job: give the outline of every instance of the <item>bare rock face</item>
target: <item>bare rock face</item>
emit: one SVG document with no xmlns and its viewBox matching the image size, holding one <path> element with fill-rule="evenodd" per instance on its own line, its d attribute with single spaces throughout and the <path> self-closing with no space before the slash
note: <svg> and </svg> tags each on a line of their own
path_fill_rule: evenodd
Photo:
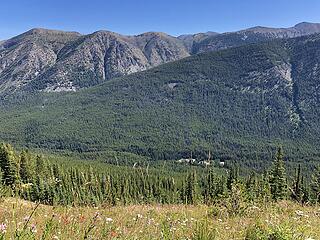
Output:
<svg viewBox="0 0 320 240">
<path fill-rule="evenodd" d="M 61 50 L 56 64 L 41 76 L 42 80 L 41 82 L 46 84 L 39 89 L 54 89 L 55 85 L 59 86 L 58 90 L 62 86 L 71 90 L 94 85 L 105 80 L 145 70 L 160 64 L 180 59 L 189 55 L 181 42 L 174 38 L 164 34 L 153 33 L 149 33 L 133 37 L 127 37 L 112 32 L 104 31 L 99 31 L 92 34 L 81 37 Z M 69 80 L 73 80 L 71 86 Z"/>
<path fill-rule="evenodd" d="M 178 39 L 181 40 L 190 53 L 192 52 L 192 49 L 194 45 L 210 37 L 216 36 L 220 34 L 219 33 L 213 32 L 207 32 L 205 33 L 189 34 L 178 36 Z"/>
<path fill-rule="evenodd" d="M 219 50 L 242 45 L 264 41 L 277 38 L 291 38 L 320 32 L 320 24 L 301 23 L 291 28 L 274 28 L 256 27 L 237 32 L 220 34 L 213 32 L 201 33 L 176 37 L 157 32 L 150 32 L 135 36 L 124 36 L 110 31 L 100 31 L 87 35 L 82 35 L 76 32 L 69 32 L 41 29 L 34 29 L 8 40 L 0 42 L 0 94 L 23 90 L 36 90 L 52 92 L 67 91 L 75 91 L 82 88 L 89 87 L 110 79 L 141 71 L 169 62 L 181 59 L 197 53 Z"/>
<path fill-rule="evenodd" d="M 67 86 L 71 89 L 91 86 L 107 79 L 147 69 L 149 65 L 147 60 L 142 52 L 134 46 L 127 42 L 125 38 L 117 34 L 105 31 L 100 31 L 89 35 L 80 37 L 79 39 L 63 49 L 58 56 L 59 59 L 55 65 L 49 69 L 41 76 L 43 85 L 44 83 L 46 84 L 39 89 L 52 89 L 55 85 L 60 86 Z M 70 84 L 70 80 L 72 80 L 72 87 Z"/>
<path fill-rule="evenodd" d="M 57 56 L 59 52 L 67 42 L 77 39 L 80 34 L 72 32 L 68 32 L 54 31 L 42 29 L 33 29 L 25 33 L 9 40 L 3 42 L 0 46 L 0 91 L 14 91 L 28 84 L 42 74 L 47 69 L 53 66 L 57 60 Z"/>
<path fill-rule="evenodd" d="M 109 79 L 145 70 L 160 64 L 180 59 L 189 56 L 189 54 L 182 42 L 175 38 L 162 33 L 148 33 L 132 37 L 123 36 L 119 34 L 107 31 L 100 31 L 87 35 L 82 35 L 72 32 L 66 32 L 41 29 L 32 29 L 30 31 L 4 42 L 0 43 L 0 91 L 15 90 L 26 88 L 30 90 L 55 91 L 74 91 L 84 87 L 88 87 Z"/>
<path fill-rule="evenodd" d="M 156 66 L 160 64 L 180 59 L 191 55 L 189 53 L 182 42 L 178 39 L 163 33 L 152 32 L 148 32 L 131 38 L 132 42 L 143 52 L 151 66 Z"/>
</svg>

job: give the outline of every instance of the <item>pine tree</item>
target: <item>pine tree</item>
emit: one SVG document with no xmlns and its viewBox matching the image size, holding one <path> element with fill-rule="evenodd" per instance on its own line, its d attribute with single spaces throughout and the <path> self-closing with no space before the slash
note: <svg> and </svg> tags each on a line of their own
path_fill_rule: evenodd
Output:
<svg viewBox="0 0 320 240">
<path fill-rule="evenodd" d="M 312 181 L 311 185 L 314 196 L 314 200 L 318 203 L 320 203 L 320 165 L 316 167 L 314 172 L 312 176 Z"/>
<path fill-rule="evenodd" d="M 278 200 L 285 199 L 286 197 L 287 189 L 286 176 L 283 158 L 283 152 L 282 147 L 279 147 L 274 161 L 270 172 L 269 179 L 271 193 L 273 200 L 277 201 Z"/>
<path fill-rule="evenodd" d="M 268 203 L 271 199 L 272 198 L 271 193 L 270 185 L 269 181 L 269 177 L 267 173 L 263 173 L 261 177 L 258 186 L 258 191 L 259 195 L 258 197 L 260 202 L 264 204 Z"/>
<path fill-rule="evenodd" d="M 252 202 L 256 200 L 257 198 L 258 193 L 257 188 L 257 178 L 255 173 L 253 171 L 246 180 L 245 186 L 246 188 L 246 196 L 248 201 Z"/>
<path fill-rule="evenodd" d="M 229 172 L 227 180 L 227 187 L 230 192 L 232 188 L 232 184 L 236 183 L 238 181 L 239 173 L 239 167 L 237 166 L 232 166 Z"/>
<path fill-rule="evenodd" d="M 27 150 L 23 150 L 21 153 L 20 158 L 20 169 L 19 167 L 20 178 L 23 183 L 27 183 L 31 182 L 33 176 L 32 171 L 31 160 L 31 156 Z"/>
<path fill-rule="evenodd" d="M 44 174 L 45 168 L 45 164 L 43 158 L 39 155 L 37 155 L 36 160 L 36 167 L 35 165 L 36 174 L 40 174 L 40 175 Z"/>
<path fill-rule="evenodd" d="M 304 196 L 303 185 L 303 180 L 301 174 L 301 166 L 300 163 L 298 169 L 296 169 L 296 175 L 294 180 L 293 187 L 291 189 L 291 198 L 296 201 L 298 202 L 302 202 Z"/>
<path fill-rule="evenodd" d="M 192 172 L 188 174 L 186 184 L 186 188 L 185 192 L 186 198 L 186 203 L 189 204 L 194 204 L 196 201 L 197 194 L 196 177 L 195 172 Z"/>
<path fill-rule="evenodd" d="M 212 203 L 213 203 L 215 195 L 216 185 L 217 185 L 214 173 L 212 169 L 210 169 L 207 176 L 206 181 L 204 188 L 205 188 L 205 201 L 207 204 Z"/>
<path fill-rule="evenodd" d="M 2 172 L 2 178 L 3 184 L 7 185 L 13 188 L 18 180 L 18 168 L 16 160 L 14 151 L 11 145 L 9 144 L 5 144 L 3 143 L 0 147 L 0 165 Z"/>
</svg>

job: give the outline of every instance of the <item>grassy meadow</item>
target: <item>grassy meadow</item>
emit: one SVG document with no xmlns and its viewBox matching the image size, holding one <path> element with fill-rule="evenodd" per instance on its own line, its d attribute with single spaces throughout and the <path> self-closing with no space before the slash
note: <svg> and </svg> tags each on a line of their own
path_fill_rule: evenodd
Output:
<svg viewBox="0 0 320 240">
<path fill-rule="evenodd" d="M 233 215 L 224 206 L 186 205 L 147 205 L 82 207 L 69 207 L 40 205 L 15 198 L 4 198 L 0 204 L 0 239 L 107 239 L 214 239 L 224 240 L 235 239 L 287 239 L 302 240 L 320 239 L 320 206 L 304 206 L 291 202 L 285 201 L 264 206 L 248 206 L 241 214 Z"/>
</svg>

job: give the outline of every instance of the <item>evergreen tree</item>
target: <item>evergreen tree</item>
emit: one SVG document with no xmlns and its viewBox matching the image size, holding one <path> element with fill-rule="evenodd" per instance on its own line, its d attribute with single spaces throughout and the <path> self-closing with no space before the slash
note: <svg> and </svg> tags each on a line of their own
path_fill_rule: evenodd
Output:
<svg viewBox="0 0 320 240">
<path fill-rule="evenodd" d="M 265 204 L 269 202 L 270 201 L 272 197 L 271 195 L 271 191 L 270 187 L 269 178 L 267 173 L 264 173 L 261 177 L 258 187 L 259 199 L 259 201 Z"/>
<path fill-rule="evenodd" d="M 230 192 L 232 188 L 232 184 L 236 183 L 238 181 L 239 173 L 239 167 L 237 166 L 232 166 L 229 172 L 227 180 L 227 187 Z"/>
<path fill-rule="evenodd" d="M 36 167 L 35 165 L 36 174 L 40 175 L 44 174 L 45 168 L 45 164 L 43 158 L 39 155 L 37 155 L 36 158 L 36 164 L 35 162 Z"/>
<path fill-rule="evenodd" d="M 196 193 L 197 191 L 196 180 L 196 176 L 195 172 L 190 172 L 187 177 L 186 186 L 185 194 L 186 196 L 186 203 L 189 204 L 194 204 L 196 201 L 196 197 L 197 197 Z"/>
<path fill-rule="evenodd" d="M 248 201 L 252 202 L 256 200 L 257 198 L 258 193 L 257 186 L 257 178 L 255 173 L 254 172 L 249 175 L 249 176 L 246 180 L 246 185 L 245 183 L 246 191 L 246 196 Z"/>
<path fill-rule="evenodd" d="M 32 164 L 31 160 L 31 156 L 27 150 L 23 150 L 21 153 L 20 158 L 20 169 L 19 167 L 20 178 L 23 183 L 28 183 L 32 181 L 33 174 L 32 173 L 32 168 L 31 164 Z"/>
<path fill-rule="evenodd" d="M 302 202 L 304 193 L 303 184 L 303 180 L 301 174 L 301 167 L 300 163 L 297 170 L 296 168 L 296 174 L 292 188 L 290 189 L 291 191 L 291 198 L 296 201 L 298 202 Z"/>
<path fill-rule="evenodd" d="M 312 181 L 311 185 L 314 196 L 314 200 L 318 203 L 320 203 L 320 165 L 316 167 L 314 172 L 312 176 Z"/>
<path fill-rule="evenodd" d="M 205 190 L 204 197 L 206 203 L 213 203 L 215 196 L 216 189 L 216 185 L 217 185 L 214 173 L 212 169 L 210 169 L 207 175 L 207 178 L 204 186 Z"/>
<path fill-rule="evenodd" d="M 272 199 L 276 201 L 278 200 L 285 199 L 286 197 L 287 189 L 286 176 L 283 158 L 283 152 L 282 147 L 279 147 L 274 161 L 270 172 L 269 179 L 271 193 Z"/>
<path fill-rule="evenodd" d="M 18 168 L 17 163 L 15 157 L 14 151 L 11 145 L 9 144 L 2 144 L 0 147 L 0 165 L 2 172 L 2 178 L 3 184 L 7 185 L 13 188 L 18 180 Z"/>
</svg>

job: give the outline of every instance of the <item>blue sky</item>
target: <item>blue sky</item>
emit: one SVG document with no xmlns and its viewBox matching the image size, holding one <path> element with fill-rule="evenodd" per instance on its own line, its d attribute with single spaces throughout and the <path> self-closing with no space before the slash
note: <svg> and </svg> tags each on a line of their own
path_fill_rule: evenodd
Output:
<svg viewBox="0 0 320 240">
<path fill-rule="evenodd" d="M 11 0 L 0 2 L 0 39 L 6 39 L 35 27 L 77 31 L 81 33 L 89 33 L 98 30 L 104 29 L 130 35 L 150 31 L 160 31 L 175 35 L 211 31 L 223 32 L 232 31 L 259 25 L 266 26 L 287 27 L 303 21 L 314 22 L 320 22 L 320 0 L 314 0 L 201 0 L 88 0 Z"/>
</svg>

